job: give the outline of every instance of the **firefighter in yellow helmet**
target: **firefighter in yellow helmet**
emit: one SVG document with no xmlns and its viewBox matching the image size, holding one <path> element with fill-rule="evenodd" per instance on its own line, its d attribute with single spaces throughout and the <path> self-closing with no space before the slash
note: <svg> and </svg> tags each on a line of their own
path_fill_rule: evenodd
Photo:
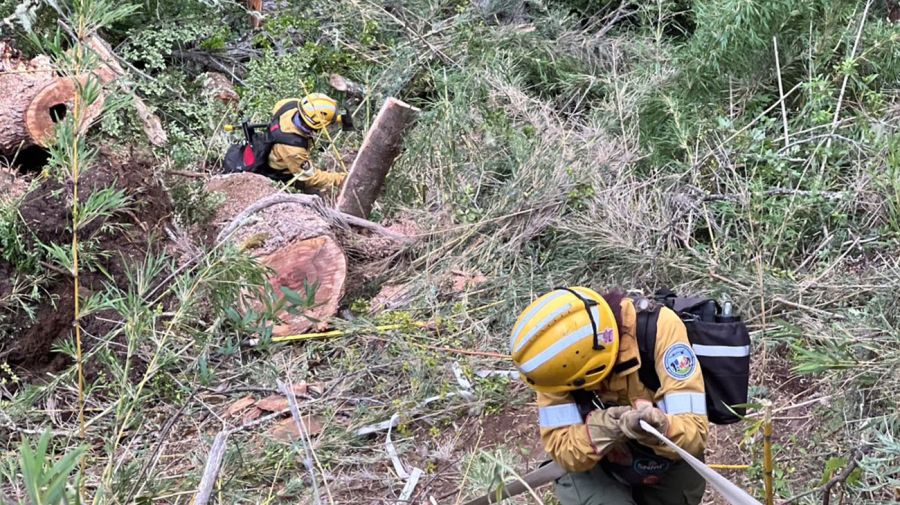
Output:
<svg viewBox="0 0 900 505">
<path fill-rule="evenodd" d="M 541 438 L 546 451 L 568 473 L 556 482 L 556 493 L 562 505 L 695 505 L 700 503 L 705 487 L 705 481 L 673 452 L 640 428 L 639 421 L 644 420 L 685 450 L 702 458 L 708 431 L 703 378 L 681 319 L 668 308 L 661 308 L 657 324 L 655 372 L 661 385 L 654 393 L 643 385 L 638 374 L 641 365 L 636 333 L 637 314 L 633 300 L 613 291 L 603 296 L 588 288 L 556 288 L 533 302 L 519 316 L 511 334 L 509 351 L 522 378 L 537 394 Z"/>
<path fill-rule="evenodd" d="M 321 131 L 336 121 L 343 125 L 345 129 L 352 129 L 353 125 L 349 114 L 338 114 L 338 105 L 335 100 L 322 93 L 312 93 L 301 99 L 291 98 L 282 100 L 274 105 L 270 133 L 276 130 L 282 135 L 287 134 L 296 139 L 292 141 L 277 142 L 273 145 L 268 157 L 268 165 L 275 173 L 275 178 L 287 180 L 295 178 L 307 189 L 317 190 L 340 186 L 347 173 L 326 172 L 312 167 L 309 162 L 310 152 L 316 136 Z"/>
</svg>

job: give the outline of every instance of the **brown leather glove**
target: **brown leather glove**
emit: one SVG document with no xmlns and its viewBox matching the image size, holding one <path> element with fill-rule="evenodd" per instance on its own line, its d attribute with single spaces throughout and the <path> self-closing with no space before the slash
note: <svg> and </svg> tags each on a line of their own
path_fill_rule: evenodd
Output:
<svg viewBox="0 0 900 505">
<path fill-rule="evenodd" d="M 631 407 L 612 407 L 605 409 L 594 410 L 588 414 L 585 424 L 586 424 L 591 442 L 594 447 L 596 454 L 603 455 L 607 453 L 614 444 L 623 440 L 624 436 L 620 428 L 620 418 L 628 412 L 632 411 Z"/>
<path fill-rule="evenodd" d="M 647 403 L 643 403 L 638 408 L 625 413 L 621 417 L 619 421 L 619 427 L 622 433 L 627 437 L 635 440 L 644 445 L 659 445 L 659 441 L 657 438 L 643 430 L 640 425 L 641 420 L 645 421 L 665 436 L 668 430 L 668 420 L 667 415 L 660 410 Z"/>
</svg>

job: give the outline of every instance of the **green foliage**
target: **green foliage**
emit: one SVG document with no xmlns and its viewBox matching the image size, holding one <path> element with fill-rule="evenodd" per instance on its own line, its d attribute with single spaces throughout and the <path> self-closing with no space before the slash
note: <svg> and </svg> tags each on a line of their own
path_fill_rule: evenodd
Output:
<svg viewBox="0 0 900 505">
<path fill-rule="evenodd" d="M 214 218 L 216 211 L 224 202 L 224 196 L 220 193 L 206 191 L 203 183 L 198 181 L 175 181 L 170 190 L 178 221 L 184 226 L 189 227 L 197 225 L 206 225 Z"/>
<path fill-rule="evenodd" d="M 80 503 L 75 484 L 71 482 L 72 474 L 76 472 L 75 481 L 80 478 L 76 471 L 79 459 L 84 452 L 83 447 L 68 451 L 60 460 L 54 461 L 50 450 L 51 434 L 48 430 L 40 438 L 34 447 L 28 438 L 24 438 L 20 446 L 20 468 L 23 484 L 30 503 L 42 505 L 55 505 Z"/>
<path fill-rule="evenodd" d="M 267 48 L 262 57 L 249 62 L 247 75 L 244 79 L 247 91 L 242 104 L 245 112 L 253 112 L 258 117 L 267 117 L 276 102 L 284 98 L 301 96 L 309 92 L 322 91 L 324 83 L 320 81 L 320 77 L 326 77 L 331 73 L 352 76 L 358 72 L 361 64 L 350 54 L 311 42 L 307 42 L 287 54 L 278 54 L 273 50 Z"/>
</svg>

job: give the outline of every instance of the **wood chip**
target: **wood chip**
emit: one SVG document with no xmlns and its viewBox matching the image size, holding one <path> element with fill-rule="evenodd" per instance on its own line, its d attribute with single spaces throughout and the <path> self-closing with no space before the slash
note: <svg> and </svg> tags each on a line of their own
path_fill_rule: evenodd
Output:
<svg viewBox="0 0 900 505">
<path fill-rule="evenodd" d="M 242 424 L 247 424 L 257 419 L 262 415 L 264 411 L 254 406 L 245 412 L 242 418 Z"/>
<path fill-rule="evenodd" d="M 279 412 L 288 409 L 288 400 L 283 396 L 278 394 L 274 394 L 256 402 L 255 407 L 264 411 L 271 412 Z M 296 396 L 321 395 L 324 390 L 324 383 L 317 383 L 309 384 L 305 382 L 292 385 L 292 390 Z"/>
<path fill-rule="evenodd" d="M 226 409 L 225 413 L 226 417 L 230 417 L 234 416 L 254 404 L 256 400 L 251 394 L 247 396 L 234 402 Z"/>
<path fill-rule="evenodd" d="M 273 438 L 286 442 L 292 442 L 299 439 L 300 435 L 293 418 L 286 418 L 275 424 L 268 432 Z M 323 431 L 323 422 L 318 416 L 304 416 L 303 421 L 306 429 L 311 437 L 319 434 Z"/>
<path fill-rule="evenodd" d="M 288 400 L 284 397 L 280 395 L 272 395 L 257 402 L 256 401 L 255 407 L 264 411 L 271 412 L 279 412 L 288 409 L 289 405 Z"/>
</svg>

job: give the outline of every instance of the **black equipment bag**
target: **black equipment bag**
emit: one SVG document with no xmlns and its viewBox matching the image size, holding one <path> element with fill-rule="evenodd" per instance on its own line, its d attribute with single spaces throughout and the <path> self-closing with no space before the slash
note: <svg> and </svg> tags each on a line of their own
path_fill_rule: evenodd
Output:
<svg viewBox="0 0 900 505">
<path fill-rule="evenodd" d="M 662 290 L 655 293 L 653 306 L 642 310 L 640 301 L 636 301 L 637 317 L 637 338 L 641 357 L 640 380 L 649 390 L 656 391 L 661 385 L 655 369 L 655 356 L 657 320 L 662 305 L 674 311 L 684 322 L 693 350 L 699 361 L 704 380 L 708 419 L 715 424 L 729 424 L 739 421 L 746 412 L 746 408 L 737 406 L 747 404 L 750 369 L 750 339 L 748 329 L 740 317 L 729 314 L 722 314 L 721 306 L 714 300 L 705 298 L 679 297 L 669 290 Z"/>
<path fill-rule="evenodd" d="M 226 152 L 223 162 L 223 173 L 250 172 L 266 174 L 272 171 L 268 166 L 268 158 L 273 146 L 277 144 L 283 144 L 295 147 L 309 148 L 310 141 L 308 137 L 299 134 L 282 132 L 279 122 L 282 115 L 291 110 L 300 107 L 297 102 L 286 104 L 276 111 L 269 124 L 249 124 L 246 120 L 241 124 L 245 137 L 243 142 L 232 144 Z M 256 130 L 266 128 L 261 133 Z"/>
</svg>

